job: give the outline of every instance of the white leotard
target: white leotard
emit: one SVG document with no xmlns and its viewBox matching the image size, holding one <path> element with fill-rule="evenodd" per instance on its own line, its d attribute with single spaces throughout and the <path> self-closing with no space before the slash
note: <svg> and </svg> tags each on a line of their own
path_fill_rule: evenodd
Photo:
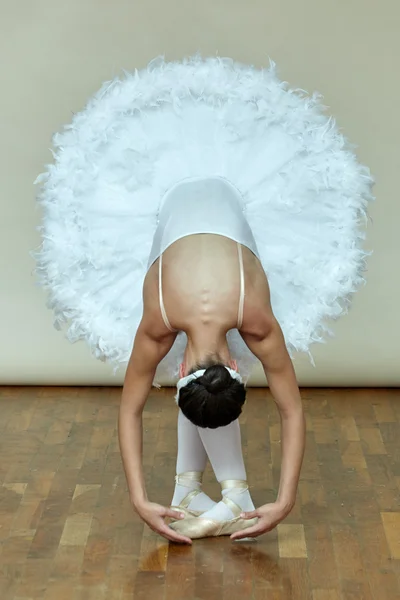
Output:
<svg viewBox="0 0 400 600">
<path fill-rule="evenodd" d="M 240 293 L 237 328 L 240 328 L 243 316 L 244 294 L 244 274 L 243 270 L 242 245 L 247 246 L 258 258 L 259 255 L 254 237 L 243 211 L 244 201 L 238 190 L 228 181 L 220 177 L 188 179 L 178 183 L 166 192 L 162 200 L 159 215 L 158 225 L 155 233 L 148 263 L 149 268 L 159 257 L 159 294 L 161 313 L 166 326 L 173 331 L 165 311 L 162 290 L 162 255 L 167 248 L 179 239 L 191 235 L 205 233 L 221 235 L 237 242 L 240 273 Z"/>
<path fill-rule="evenodd" d="M 162 200 L 158 217 L 158 225 L 154 235 L 152 247 L 149 258 L 148 267 L 152 265 L 169 246 L 179 239 L 190 235 L 203 233 L 218 234 L 229 238 L 247 247 L 259 258 L 259 255 L 254 237 L 243 211 L 244 201 L 239 191 L 227 180 L 221 177 L 187 179 L 177 183 L 167 191 Z"/>
</svg>

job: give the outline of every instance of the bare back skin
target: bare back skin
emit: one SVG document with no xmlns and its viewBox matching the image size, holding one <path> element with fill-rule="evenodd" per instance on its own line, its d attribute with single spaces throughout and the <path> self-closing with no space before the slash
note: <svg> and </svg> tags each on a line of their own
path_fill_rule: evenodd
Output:
<svg viewBox="0 0 400 600">
<path fill-rule="evenodd" d="M 209 339 L 212 332 L 226 335 L 227 331 L 237 327 L 240 290 L 240 271 L 237 242 L 223 236 L 211 234 L 197 234 L 182 238 L 170 246 L 164 253 L 162 261 L 162 285 L 165 309 L 172 328 L 189 334 L 201 343 L 201 338 Z M 271 314 L 270 297 L 267 278 L 258 258 L 246 247 L 242 246 L 245 290 L 244 316 L 241 332 L 253 336 L 262 335 L 263 323 Z M 159 258 L 148 271 L 144 286 L 144 314 L 152 319 L 154 335 L 170 334 L 162 318 L 159 301 Z"/>
</svg>

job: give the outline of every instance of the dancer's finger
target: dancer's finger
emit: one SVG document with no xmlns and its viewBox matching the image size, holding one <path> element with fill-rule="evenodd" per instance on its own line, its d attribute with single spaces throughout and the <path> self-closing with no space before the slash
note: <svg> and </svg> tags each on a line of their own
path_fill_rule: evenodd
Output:
<svg viewBox="0 0 400 600">
<path fill-rule="evenodd" d="M 170 517 L 176 519 L 176 520 L 184 518 L 185 515 L 182 513 L 178 511 L 173 509 L 165 508 L 162 515 L 164 517 Z"/>
<path fill-rule="evenodd" d="M 235 533 L 230 536 L 230 539 L 233 540 L 241 539 L 247 537 L 255 537 L 260 534 L 263 533 L 263 530 L 258 524 L 253 526 Z"/>
<path fill-rule="evenodd" d="M 160 527 L 159 532 L 159 533 L 165 537 L 166 537 L 171 541 L 188 544 L 190 545 L 192 544 L 192 540 L 191 539 L 176 532 L 172 529 L 165 525 L 165 527 Z"/>
<path fill-rule="evenodd" d="M 259 516 L 257 509 L 252 511 L 246 512 L 241 513 L 240 516 L 241 518 L 246 519 L 251 519 Z"/>
</svg>

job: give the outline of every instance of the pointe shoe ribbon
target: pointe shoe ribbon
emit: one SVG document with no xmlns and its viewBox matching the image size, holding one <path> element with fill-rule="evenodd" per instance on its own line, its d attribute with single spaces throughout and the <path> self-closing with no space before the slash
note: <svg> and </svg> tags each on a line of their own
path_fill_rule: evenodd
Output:
<svg viewBox="0 0 400 600">
<path fill-rule="evenodd" d="M 171 509 L 176 510 L 184 514 L 185 518 L 196 517 L 200 516 L 204 511 L 199 511 L 191 510 L 188 508 L 191 502 L 195 497 L 201 493 L 201 488 L 197 488 L 192 490 L 183 498 L 178 506 L 170 506 Z M 202 483 L 202 477 L 203 473 L 200 471 L 188 471 L 175 476 L 175 482 L 179 485 L 190 487 L 192 486 L 193 482 Z"/>
<path fill-rule="evenodd" d="M 249 528 L 256 524 L 258 520 L 257 518 L 249 519 L 244 519 L 239 516 L 243 511 L 241 507 L 225 495 L 222 500 L 229 508 L 234 515 L 233 519 L 222 521 L 199 517 L 188 518 L 180 521 L 174 521 L 170 526 L 175 531 L 192 539 L 197 539 L 207 537 L 214 537 L 226 535 L 230 535 L 238 531 Z M 247 492 L 248 488 L 247 482 L 242 480 L 226 480 L 221 482 L 221 489 L 239 489 Z"/>
</svg>

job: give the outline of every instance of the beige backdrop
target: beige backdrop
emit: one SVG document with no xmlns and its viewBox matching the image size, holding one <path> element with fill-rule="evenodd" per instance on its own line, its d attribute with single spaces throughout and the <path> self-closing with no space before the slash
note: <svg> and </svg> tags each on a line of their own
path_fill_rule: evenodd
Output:
<svg viewBox="0 0 400 600">
<path fill-rule="evenodd" d="M 367 275 L 367 285 L 358 292 L 350 314 L 333 325 L 335 338 L 313 348 L 316 369 L 303 357 L 296 357 L 295 366 L 302 385 L 400 385 L 399 249 L 398 224 L 400 217 L 398 195 L 400 120 L 398 116 L 400 35 L 400 6 L 397 0 L 267 0 L 139 0 L 12 0 L 1 0 L 0 41 L 2 64 L 0 101 L 2 128 L 1 144 L 0 251 L 1 319 L 0 384 L 122 384 L 124 369 L 114 378 L 111 367 L 93 359 L 83 341 L 72 346 L 52 325 L 52 313 L 46 308 L 44 291 L 35 285 L 30 251 L 39 245 L 40 210 L 35 206 L 33 181 L 50 157 L 51 134 L 61 128 L 101 84 L 126 69 L 142 68 L 159 53 L 172 60 L 200 51 L 204 56 L 218 54 L 260 66 L 267 65 L 269 56 L 277 63 L 281 78 L 308 91 L 319 90 L 347 137 L 356 144 L 360 160 L 369 165 L 376 179 L 377 202 L 371 207 L 372 224 L 368 226 L 367 248 L 374 248 Z M 258 370 L 250 382 L 258 384 L 264 381 Z"/>
</svg>

